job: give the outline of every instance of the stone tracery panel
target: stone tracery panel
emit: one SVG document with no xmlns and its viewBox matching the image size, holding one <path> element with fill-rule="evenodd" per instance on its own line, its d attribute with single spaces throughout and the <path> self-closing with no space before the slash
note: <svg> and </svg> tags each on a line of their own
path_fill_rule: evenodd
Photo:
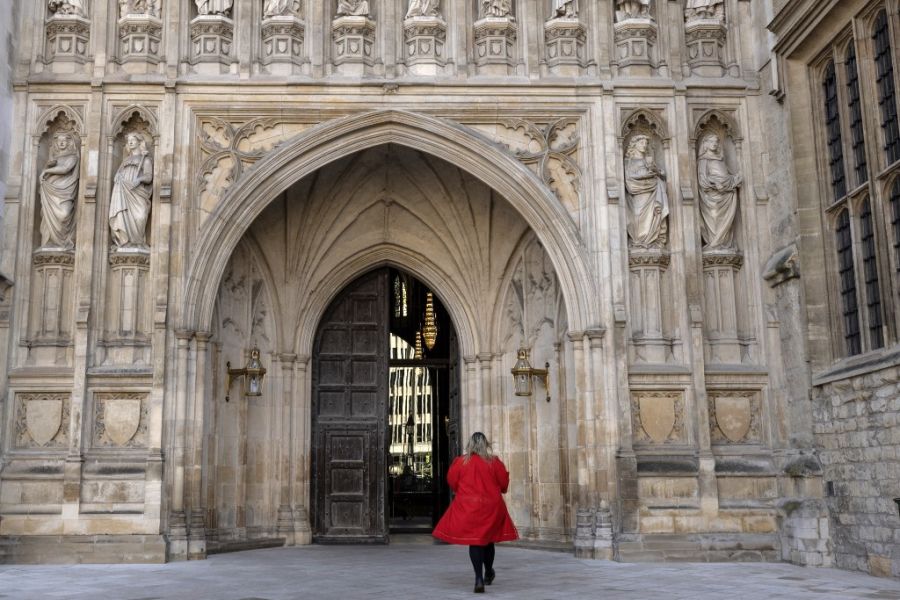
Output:
<svg viewBox="0 0 900 600">
<path fill-rule="evenodd" d="M 105 392 L 93 394 L 93 404 L 94 408 L 92 446 L 97 447 L 124 448 L 137 448 L 146 447 L 148 438 L 149 405 L 147 393 L 121 392 Z"/>
<path fill-rule="evenodd" d="M 685 425 L 685 406 L 684 393 L 680 391 L 632 391 L 631 402 L 634 441 L 636 445 L 644 444 L 648 445 L 683 444 L 687 442 L 687 433 Z"/>
<path fill-rule="evenodd" d="M 68 447 L 69 439 L 69 423 L 71 406 L 71 397 L 69 393 L 47 392 L 49 393 L 19 393 L 15 394 L 14 441 L 15 448 L 30 449 L 64 449 Z"/>
</svg>

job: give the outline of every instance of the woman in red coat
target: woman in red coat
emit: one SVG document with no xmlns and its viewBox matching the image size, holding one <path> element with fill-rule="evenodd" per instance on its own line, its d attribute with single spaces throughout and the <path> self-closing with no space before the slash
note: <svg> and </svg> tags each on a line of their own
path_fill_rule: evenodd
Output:
<svg viewBox="0 0 900 600">
<path fill-rule="evenodd" d="M 501 460 L 492 455 L 490 443 L 482 432 L 475 432 L 466 446 L 466 454 L 455 459 L 447 473 L 447 481 L 455 496 L 451 504 L 433 531 L 433 536 L 452 544 L 469 545 L 469 554 L 476 574 L 475 593 L 484 593 L 484 583 L 490 585 L 495 577 L 493 566 L 495 552 L 494 543 L 519 539 L 501 494 L 508 492 L 509 474 Z"/>
</svg>

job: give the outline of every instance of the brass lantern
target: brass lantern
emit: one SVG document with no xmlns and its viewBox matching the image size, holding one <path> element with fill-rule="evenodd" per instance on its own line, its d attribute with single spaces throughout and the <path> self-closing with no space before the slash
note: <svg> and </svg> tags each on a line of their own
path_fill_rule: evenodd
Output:
<svg viewBox="0 0 900 600">
<path fill-rule="evenodd" d="M 246 366 L 240 369 L 232 369 L 229 362 L 226 363 L 227 375 L 226 389 L 229 391 L 235 380 L 243 377 L 243 394 L 246 396 L 262 396 L 262 391 L 263 379 L 266 373 L 266 369 L 262 365 L 260 358 L 260 352 L 258 348 L 254 347 L 251 351 L 250 359 Z M 226 402 L 230 398 L 226 396 Z"/>
<path fill-rule="evenodd" d="M 549 363 L 546 363 L 544 369 L 534 369 L 529 362 L 527 349 L 523 348 L 519 348 L 517 355 L 517 360 L 511 371 L 514 378 L 515 396 L 531 396 L 533 387 L 532 378 L 537 377 L 541 379 L 547 392 L 546 400 L 550 402 L 549 383 Z"/>
</svg>

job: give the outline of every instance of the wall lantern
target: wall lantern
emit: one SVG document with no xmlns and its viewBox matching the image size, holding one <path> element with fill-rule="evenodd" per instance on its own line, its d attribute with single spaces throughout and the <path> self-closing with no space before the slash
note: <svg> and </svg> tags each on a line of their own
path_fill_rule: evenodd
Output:
<svg viewBox="0 0 900 600">
<path fill-rule="evenodd" d="M 227 374 L 226 391 L 230 391 L 231 387 L 235 380 L 243 377 L 243 394 L 246 396 L 262 396 L 262 389 L 263 379 L 266 373 L 266 369 L 262 365 L 260 359 L 260 352 L 258 348 L 254 347 L 251 351 L 250 359 L 245 368 L 237 369 L 231 368 L 230 362 L 226 362 Z M 225 401 L 229 400 L 228 394 Z"/>
<path fill-rule="evenodd" d="M 524 348 L 519 348 L 517 355 L 517 361 L 511 372 L 514 378 L 515 390 L 515 396 L 531 396 L 533 387 L 532 378 L 536 377 L 541 379 L 547 392 L 546 400 L 550 402 L 549 383 L 549 362 L 545 364 L 545 369 L 536 369 L 531 366 L 528 357 L 528 351 Z"/>
</svg>

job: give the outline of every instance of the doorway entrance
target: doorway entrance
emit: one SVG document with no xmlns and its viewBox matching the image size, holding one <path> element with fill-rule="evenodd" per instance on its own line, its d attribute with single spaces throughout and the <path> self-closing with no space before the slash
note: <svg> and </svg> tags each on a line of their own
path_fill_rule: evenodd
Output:
<svg viewBox="0 0 900 600">
<path fill-rule="evenodd" d="M 386 543 L 391 533 L 429 532 L 450 502 L 445 473 L 459 450 L 459 358 L 456 334 L 449 316 L 438 298 L 426 286 L 407 273 L 388 267 L 367 273 L 350 284 L 332 302 L 320 322 L 315 339 L 312 366 L 312 520 L 314 541 L 325 543 Z"/>
</svg>

